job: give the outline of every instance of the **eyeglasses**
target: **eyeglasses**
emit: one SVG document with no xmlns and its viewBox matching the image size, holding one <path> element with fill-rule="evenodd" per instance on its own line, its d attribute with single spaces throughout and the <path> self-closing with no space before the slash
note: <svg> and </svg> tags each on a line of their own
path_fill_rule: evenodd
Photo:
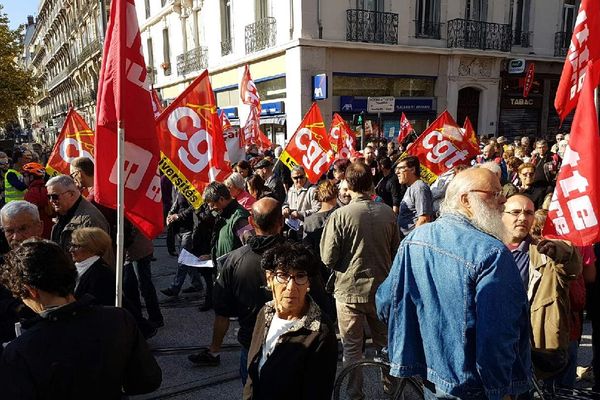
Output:
<svg viewBox="0 0 600 400">
<path fill-rule="evenodd" d="M 530 210 L 513 210 L 509 211 L 506 211 L 503 213 L 508 214 L 516 218 L 517 218 L 522 214 L 526 217 L 533 217 L 535 214 L 535 212 Z"/>
<path fill-rule="evenodd" d="M 284 272 L 275 272 L 275 280 L 280 284 L 287 284 L 292 278 L 297 285 L 303 285 L 307 284 L 308 280 L 308 274 L 304 272 L 299 272 L 294 275 L 289 274 Z"/>
<path fill-rule="evenodd" d="M 61 195 L 62 195 L 66 193 L 73 192 L 71 191 L 64 191 L 66 192 L 58 193 L 48 194 L 47 196 L 48 200 L 53 201 L 55 201 L 59 199 Z"/>
<path fill-rule="evenodd" d="M 70 177 L 74 179 L 76 175 L 77 175 L 81 172 L 79 171 L 75 171 L 71 173 L 70 172 Z"/>
<path fill-rule="evenodd" d="M 410 168 L 411 167 L 405 166 L 398 166 L 397 168 L 396 166 L 396 171 L 399 172 L 404 171 Z"/>
<path fill-rule="evenodd" d="M 479 190 L 471 190 L 468 192 L 484 193 L 490 195 L 496 199 L 497 199 L 504 195 L 503 194 L 502 191 L 497 191 Z"/>
<path fill-rule="evenodd" d="M 303 176 L 292 176 L 291 178 L 294 180 L 300 180 L 305 179 L 305 178 L 304 174 Z"/>
<path fill-rule="evenodd" d="M 79 244 L 71 243 L 69 247 L 70 252 L 71 251 L 75 251 L 78 250 L 83 247 L 83 246 Z"/>
</svg>

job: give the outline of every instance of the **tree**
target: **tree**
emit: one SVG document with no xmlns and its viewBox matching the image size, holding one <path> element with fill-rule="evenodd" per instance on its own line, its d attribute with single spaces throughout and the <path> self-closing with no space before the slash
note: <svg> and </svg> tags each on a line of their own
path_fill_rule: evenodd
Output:
<svg viewBox="0 0 600 400">
<path fill-rule="evenodd" d="M 8 17 L 3 11 L 2 5 L 0 5 L 0 125 L 3 126 L 8 122 L 17 120 L 17 111 L 18 107 L 27 106 L 31 104 L 34 93 L 35 82 L 31 71 L 23 69 L 18 63 L 19 56 L 22 52 L 22 45 L 18 30 L 10 30 Z"/>
</svg>

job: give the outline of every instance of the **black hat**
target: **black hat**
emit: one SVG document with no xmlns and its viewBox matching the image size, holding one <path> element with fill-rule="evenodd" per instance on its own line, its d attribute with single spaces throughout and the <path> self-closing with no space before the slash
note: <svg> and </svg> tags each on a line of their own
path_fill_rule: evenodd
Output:
<svg viewBox="0 0 600 400">
<path fill-rule="evenodd" d="M 271 167 L 273 166 L 273 164 L 270 160 L 265 158 L 257 163 L 254 167 L 255 169 Z"/>
</svg>

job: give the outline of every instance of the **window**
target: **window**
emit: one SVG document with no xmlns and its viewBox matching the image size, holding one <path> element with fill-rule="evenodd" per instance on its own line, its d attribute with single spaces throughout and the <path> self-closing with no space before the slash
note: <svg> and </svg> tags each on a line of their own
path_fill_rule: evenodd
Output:
<svg viewBox="0 0 600 400">
<path fill-rule="evenodd" d="M 231 41 L 231 0 L 221 0 L 221 38 L 222 42 Z"/>
<path fill-rule="evenodd" d="M 469 20 L 478 21 L 487 21 L 487 13 L 488 9 L 487 4 L 487 0 L 466 0 L 465 13 L 465 19 Z"/>
<path fill-rule="evenodd" d="M 416 14 L 415 33 L 417 37 L 432 38 L 440 39 L 439 9 L 439 0 L 417 0 L 416 8 L 417 16 Z"/>
<path fill-rule="evenodd" d="M 147 62 L 148 66 L 153 68 L 154 67 L 154 63 L 153 46 L 152 38 L 148 38 L 147 41 L 147 50 L 148 58 Z"/>
<path fill-rule="evenodd" d="M 356 3 L 356 8 L 358 9 L 372 11 L 379 11 L 383 12 L 384 10 L 384 1 L 382 0 L 357 0 Z"/>
<path fill-rule="evenodd" d="M 513 44 L 517 45 L 530 46 L 529 29 L 530 0 L 513 0 L 511 3 L 511 24 L 513 28 Z"/>
<path fill-rule="evenodd" d="M 151 14 L 150 5 L 150 0 L 145 0 L 145 15 L 146 19 L 150 18 Z"/>
<path fill-rule="evenodd" d="M 164 28 L 166 29 L 163 29 L 163 60 L 162 67 L 165 75 L 170 75 L 171 73 L 170 56 L 170 52 L 169 35 L 168 28 Z"/>
<path fill-rule="evenodd" d="M 576 13 L 576 9 L 575 0 L 565 0 L 563 4 L 562 19 L 561 31 L 564 32 L 569 33 L 569 39 L 570 37 L 575 23 Z"/>
<path fill-rule="evenodd" d="M 339 75 L 333 74 L 333 96 L 357 96 L 361 97 L 376 96 L 411 97 L 434 97 L 435 78 L 408 78 L 380 76 L 357 76 Z"/>
<path fill-rule="evenodd" d="M 256 21 L 261 20 L 267 18 L 271 16 L 271 1 L 269 0 L 256 0 L 255 3 L 255 13 L 256 17 L 255 19 Z"/>
</svg>

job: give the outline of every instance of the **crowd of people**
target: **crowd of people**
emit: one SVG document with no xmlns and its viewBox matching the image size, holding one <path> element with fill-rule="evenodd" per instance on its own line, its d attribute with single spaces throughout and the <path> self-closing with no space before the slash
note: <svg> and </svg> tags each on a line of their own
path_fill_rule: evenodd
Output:
<svg viewBox="0 0 600 400">
<path fill-rule="evenodd" d="M 377 351 L 387 349 L 391 374 L 382 376 L 383 386 L 392 391 L 396 377 L 420 376 L 426 398 L 483 399 L 527 398 L 533 377 L 553 386 L 574 387 L 584 312 L 592 320 L 595 370 L 600 372 L 600 330 L 597 317 L 596 256 L 598 246 L 576 247 L 566 241 L 543 238 L 542 231 L 568 138 L 557 135 L 555 143 L 523 137 L 510 142 L 504 137 L 485 139 L 478 157 L 443 174 L 431 185 L 421 179 L 419 158 L 407 155 L 395 142 L 375 138 L 348 159 L 337 159 L 317 184 L 311 184 L 303 167 L 288 168 L 277 161 L 282 147 L 261 151 L 249 144 L 246 158 L 233 166 L 233 173 L 223 182 L 212 182 L 204 188 L 202 206 L 196 210 L 165 176 L 161 178 L 168 253 L 177 257 L 172 284 L 159 290 L 169 298 L 192 292 L 204 293 L 200 312 L 215 311 L 209 346 L 187 357 L 191 364 L 208 367 L 220 365 L 220 351 L 232 319 L 239 322 L 241 396 L 246 399 L 331 399 L 340 354 L 344 367 L 363 358 L 368 335 Z M 17 149 L 10 162 L 0 153 L 0 166 L 4 172 L 4 205 L 0 211 L 4 239 L 0 294 L 0 341 L 5 343 L 0 360 L 0 387 L 10 387 L 8 398 L 112 398 L 155 390 L 161 384 L 161 372 L 145 341 L 165 325 L 152 279 L 153 243 L 126 223 L 123 309 L 113 309 L 116 212 L 93 202 L 94 163 L 85 157 L 72 160 L 70 174 L 46 178 L 43 167 L 28 150 Z M 352 399 L 364 399 L 362 374 L 355 372 L 348 390 Z"/>
</svg>

